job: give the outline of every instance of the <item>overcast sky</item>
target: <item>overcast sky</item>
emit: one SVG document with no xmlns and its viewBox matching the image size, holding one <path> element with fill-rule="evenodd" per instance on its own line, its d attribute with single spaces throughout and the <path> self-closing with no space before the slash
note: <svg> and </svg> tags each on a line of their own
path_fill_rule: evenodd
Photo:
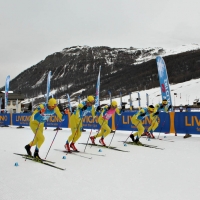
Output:
<svg viewBox="0 0 200 200">
<path fill-rule="evenodd" d="M 181 45 L 195 43 L 200 44 L 200 0 L 102 0 L 0 0 L 0 87 L 4 86 L 7 75 L 10 75 L 12 80 L 21 72 L 44 59 L 48 55 L 61 50 L 67 47 L 78 45 L 98 46 L 121 47 L 127 48 L 131 46 L 140 48 L 151 47 L 175 48 Z"/>
</svg>

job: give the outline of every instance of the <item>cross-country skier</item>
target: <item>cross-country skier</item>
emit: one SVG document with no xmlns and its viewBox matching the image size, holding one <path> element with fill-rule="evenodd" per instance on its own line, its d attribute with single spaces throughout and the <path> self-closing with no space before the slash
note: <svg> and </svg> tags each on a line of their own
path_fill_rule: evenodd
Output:
<svg viewBox="0 0 200 200">
<path fill-rule="evenodd" d="M 100 141 L 99 139 L 100 144 L 104 145 L 102 146 L 106 146 L 106 145 L 104 141 L 104 139 L 110 132 L 111 134 L 111 130 L 109 126 L 108 125 L 108 121 L 112 116 L 115 112 L 119 115 L 121 114 L 121 110 L 118 108 L 117 107 L 117 103 L 116 101 L 112 101 L 111 105 L 109 106 L 105 106 L 102 111 L 98 119 L 98 123 L 100 124 L 101 128 L 100 132 L 94 136 L 91 136 L 90 138 L 93 144 L 95 144 L 95 140 L 97 137 L 101 137 Z M 99 110 L 98 108 L 97 110 Z"/>
<path fill-rule="evenodd" d="M 33 156 L 37 159 L 41 159 L 39 155 L 39 150 L 45 139 L 44 135 L 43 134 L 44 123 L 55 113 L 61 121 L 64 120 L 64 115 L 62 114 L 57 106 L 57 104 L 56 99 L 52 98 L 50 100 L 49 98 L 48 104 L 44 103 L 45 104 L 40 104 L 33 113 L 30 119 L 30 127 L 35 135 L 34 139 L 30 143 L 25 146 L 26 151 L 29 156 L 32 156 L 31 147 L 36 145 L 35 151 Z"/>
<path fill-rule="evenodd" d="M 158 127 L 159 123 L 158 120 L 158 116 L 161 111 L 164 112 L 168 113 L 172 106 L 171 105 L 167 106 L 168 105 L 168 101 L 165 99 L 161 102 L 163 103 L 159 103 L 155 105 L 154 113 L 151 115 L 150 116 L 151 122 L 152 122 L 150 127 L 148 128 L 147 132 L 146 132 L 143 134 L 149 136 L 147 137 L 155 138 L 153 134 L 154 130 Z"/>
<path fill-rule="evenodd" d="M 131 121 L 136 127 L 139 130 L 133 134 L 130 134 L 130 137 L 134 143 L 135 142 L 137 145 L 141 145 L 140 141 L 139 140 L 139 139 L 144 131 L 145 129 L 142 123 L 142 120 L 146 117 L 151 115 L 154 111 L 154 107 L 155 106 L 151 105 L 146 108 L 144 108 L 140 109 L 137 113 L 132 116 Z"/>
<path fill-rule="evenodd" d="M 94 118 L 95 116 L 95 110 L 94 105 L 95 101 L 93 96 L 88 96 L 86 101 L 82 102 L 83 103 L 78 104 L 77 108 L 70 117 L 70 121 L 71 130 L 72 134 L 68 137 L 68 141 L 67 139 L 65 146 L 64 144 L 65 149 L 69 152 L 71 152 L 70 148 L 74 150 L 74 151 L 78 151 L 74 144 L 80 138 L 82 131 L 82 121 L 83 117 L 87 115 L 89 113 L 91 113 Z M 71 141 L 71 145 L 70 143 Z"/>
</svg>

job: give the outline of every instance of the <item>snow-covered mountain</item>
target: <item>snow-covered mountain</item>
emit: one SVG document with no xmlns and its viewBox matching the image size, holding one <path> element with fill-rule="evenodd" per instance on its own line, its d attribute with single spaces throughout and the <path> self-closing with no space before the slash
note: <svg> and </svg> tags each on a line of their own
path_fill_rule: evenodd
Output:
<svg viewBox="0 0 200 200">
<path fill-rule="evenodd" d="M 57 98 L 64 98 L 67 92 L 71 95 L 75 93 L 74 98 L 81 94 L 86 96 L 86 95 L 95 94 L 96 83 L 99 70 L 99 66 L 101 66 L 101 90 L 100 95 L 102 100 L 108 98 L 108 90 L 112 91 L 112 96 L 117 97 L 121 91 L 124 96 L 135 91 L 140 91 L 158 87 L 159 85 L 157 68 L 155 58 L 159 55 L 163 57 L 166 63 L 170 83 L 174 84 L 191 80 L 200 77 L 200 49 L 198 44 L 191 44 L 174 50 L 159 48 L 143 48 L 145 49 L 131 47 L 129 48 L 112 48 L 103 46 L 101 47 L 77 46 L 66 48 L 61 51 L 48 56 L 45 59 L 21 73 L 14 79 L 10 83 L 10 90 L 16 92 L 20 91 L 24 93 L 28 99 L 39 95 L 43 96 L 46 92 L 46 81 L 48 72 L 52 70 L 51 85 L 51 90 L 56 91 L 55 96 Z M 78 91 L 82 91 L 83 87 L 85 89 L 84 95 Z M 45 99 L 41 98 L 37 103 L 38 103 Z"/>
</svg>

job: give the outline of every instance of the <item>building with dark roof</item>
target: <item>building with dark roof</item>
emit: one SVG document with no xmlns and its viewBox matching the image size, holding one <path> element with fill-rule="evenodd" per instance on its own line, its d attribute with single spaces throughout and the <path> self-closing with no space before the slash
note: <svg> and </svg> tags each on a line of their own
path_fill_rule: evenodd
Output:
<svg viewBox="0 0 200 200">
<path fill-rule="evenodd" d="M 23 105 L 21 103 L 25 98 L 23 94 L 19 93 L 14 93 L 11 91 L 9 91 L 8 94 L 8 102 L 7 109 L 8 113 L 20 113 L 22 111 Z M 2 101 L 1 108 L 4 112 L 5 104 L 5 91 L 0 91 L 0 98 L 2 98 Z"/>
</svg>

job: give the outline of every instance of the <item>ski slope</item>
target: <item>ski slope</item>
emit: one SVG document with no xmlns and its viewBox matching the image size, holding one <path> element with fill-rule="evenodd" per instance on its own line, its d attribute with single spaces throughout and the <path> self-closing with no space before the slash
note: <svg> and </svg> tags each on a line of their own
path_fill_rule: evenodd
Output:
<svg viewBox="0 0 200 200">
<path fill-rule="evenodd" d="M 200 88 L 200 77 L 199 79 L 195 79 L 181 83 L 175 84 L 170 84 L 170 88 L 172 101 L 173 106 L 178 106 L 193 105 L 193 103 L 196 99 L 200 99 L 200 93 L 198 93 L 198 88 Z M 140 93 L 141 103 L 141 107 L 145 107 L 146 105 L 146 92 L 149 96 L 149 105 L 154 105 L 160 102 L 161 102 L 161 92 L 160 87 L 156 87 L 158 88 L 153 88 L 148 90 L 136 91 L 131 93 L 132 105 L 137 109 L 139 105 L 138 102 L 139 101 L 135 99 L 138 98 L 138 92 Z M 127 108 L 131 107 L 130 106 L 130 95 L 126 95 L 122 97 L 122 102 L 127 102 L 126 107 Z M 73 107 L 78 105 L 78 100 L 77 98 L 75 102 L 73 98 L 71 98 L 71 106 Z M 109 99 L 105 99 L 100 101 L 100 104 L 110 104 L 110 100 Z M 58 102 L 62 103 L 66 103 L 66 105 L 68 105 L 67 98 L 65 99 L 58 99 Z M 27 99 L 22 102 L 25 104 L 29 103 L 27 102 L 32 102 L 32 99 Z M 113 98 L 113 100 L 116 100 L 120 106 L 120 99 L 119 97 L 117 98 Z M 81 93 L 84 89 L 82 89 L 78 91 L 70 95 L 72 96 L 77 93 Z M 55 90 L 50 92 L 53 93 L 51 94 L 56 93 L 56 90 Z M 39 96 L 35 98 L 38 98 L 42 96 L 42 95 Z M 178 95 L 173 95 L 176 93 Z M 83 98 L 82 101 L 84 100 Z M 101 95 L 100 98 L 101 99 Z"/>
<path fill-rule="evenodd" d="M 65 154 L 54 149 L 64 150 L 63 146 L 70 133 L 70 129 L 64 129 L 59 131 L 47 158 L 48 159 L 56 162 L 56 166 L 66 168 L 65 172 L 60 170 L 24 159 L 12 153 L 25 153 L 24 146 L 33 139 L 33 132 L 27 127 L 23 129 L 16 129 L 16 127 L 9 127 L 7 128 L 1 128 L 0 153 L 0 200 L 11 200 L 15 199 L 20 200 L 59 200 L 63 199 L 72 200 L 130 200 L 134 199 L 141 200 L 198 200 L 200 195 L 200 172 L 199 168 L 200 164 L 200 137 L 195 135 L 187 139 L 183 139 L 183 135 L 174 136 L 161 134 L 160 137 L 164 140 L 151 140 L 149 141 L 144 138 L 140 139 L 144 143 L 154 145 L 164 148 L 164 150 L 129 145 L 124 146 L 122 142 L 118 142 L 126 139 L 131 132 L 117 131 L 111 145 L 131 152 L 121 152 L 109 149 L 101 148 L 102 152 L 99 152 L 100 147 L 87 147 L 86 152 L 97 154 L 107 154 L 104 156 L 96 156 L 92 155 L 92 159 L 88 159 L 73 155 L 66 155 L 66 159 L 62 159 Z M 49 128 L 43 132 L 46 139 L 40 150 L 40 156 L 44 158 L 55 135 L 53 129 Z M 86 142 L 91 131 L 87 129 L 82 135 L 78 142 Z M 113 135 L 111 133 L 105 140 L 106 144 L 109 144 Z M 83 151 L 85 146 L 77 143 L 76 145 L 79 150 Z M 97 131 L 92 130 L 92 135 Z M 19 166 L 13 166 L 17 162 Z M 168 141 L 173 140 L 173 142 Z"/>
<path fill-rule="evenodd" d="M 193 103 L 196 99 L 200 99 L 200 92 L 199 94 L 198 89 L 200 86 L 200 77 L 199 79 L 195 79 L 181 83 L 177 84 L 170 85 L 171 94 L 172 102 L 173 106 L 179 106 L 184 105 L 182 106 L 189 105 L 193 105 Z M 133 105 L 136 109 L 139 105 L 138 102 L 139 101 L 135 99 L 138 98 L 138 92 L 140 93 L 141 103 L 141 107 L 146 107 L 146 92 L 149 96 L 149 105 L 154 105 L 161 102 L 162 100 L 160 87 L 156 87 L 158 88 L 154 88 L 147 90 L 133 92 L 131 95 L 131 98 L 133 102 Z M 125 108 L 129 108 L 130 104 L 129 102 L 130 96 L 128 95 L 122 97 L 122 101 L 124 102 L 128 102 L 128 103 Z M 113 98 L 113 100 L 116 100 L 120 105 L 120 98 Z M 102 104 L 110 102 L 109 98 L 108 100 L 101 101 Z M 173 95 L 176 94 L 178 95 Z"/>
</svg>

